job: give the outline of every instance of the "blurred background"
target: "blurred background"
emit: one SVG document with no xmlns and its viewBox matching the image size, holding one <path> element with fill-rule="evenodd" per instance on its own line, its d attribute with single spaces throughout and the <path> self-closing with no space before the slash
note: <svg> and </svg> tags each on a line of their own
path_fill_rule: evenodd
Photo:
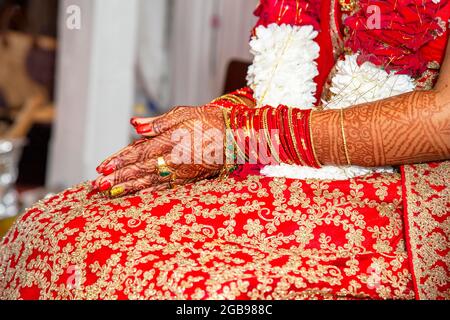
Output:
<svg viewBox="0 0 450 320">
<path fill-rule="evenodd" d="M 133 116 L 154 116 L 165 112 L 176 105 L 201 105 L 227 92 L 244 86 L 246 69 L 250 60 L 248 42 L 255 19 L 252 14 L 259 0 L 0 0 L 0 238 L 19 214 L 38 200 L 73 185 L 96 177 L 95 168 L 105 158 L 135 139 L 128 121 Z"/>
</svg>

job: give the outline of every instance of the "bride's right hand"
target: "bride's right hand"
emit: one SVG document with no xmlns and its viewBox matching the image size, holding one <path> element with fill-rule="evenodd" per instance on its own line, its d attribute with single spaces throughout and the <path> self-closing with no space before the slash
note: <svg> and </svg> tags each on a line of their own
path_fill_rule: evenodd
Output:
<svg viewBox="0 0 450 320">
<path fill-rule="evenodd" d="M 223 167 L 223 142 L 225 127 L 222 109 L 208 105 L 201 107 L 179 107 L 159 117 L 143 119 L 134 119 L 137 131 L 146 137 L 135 142 L 104 161 L 97 169 L 100 176 L 93 182 L 94 186 L 101 191 L 108 191 L 112 197 L 120 196 L 142 190 L 151 191 L 167 189 L 175 185 L 182 185 L 217 176 Z M 170 175 L 162 174 L 161 164 L 166 164 L 170 171 Z M 208 161 L 204 156 L 208 151 L 214 153 Z M 198 137 L 202 137 L 200 146 L 201 150 L 195 148 L 196 142 L 198 148 Z M 186 156 L 180 160 L 179 154 Z"/>
</svg>

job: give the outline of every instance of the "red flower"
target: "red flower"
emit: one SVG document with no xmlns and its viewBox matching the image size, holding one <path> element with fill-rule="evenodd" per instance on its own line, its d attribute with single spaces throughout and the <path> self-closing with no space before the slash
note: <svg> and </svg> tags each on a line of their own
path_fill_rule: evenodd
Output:
<svg viewBox="0 0 450 320">
<path fill-rule="evenodd" d="M 350 36 L 346 44 L 352 51 L 361 53 L 360 62 L 369 61 L 384 68 L 388 71 L 394 70 L 401 74 L 408 74 L 414 77 L 418 77 L 425 71 L 430 60 L 426 59 L 427 55 L 425 54 L 427 46 L 436 39 L 444 34 L 444 26 L 440 15 L 447 4 L 448 0 L 443 0 L 437 5 L 431 0 L 361 0 L 359 3 L 360 11 L 346 19 L 345 24 L 349 29 Z M 443 14 L 448 17 L 448 6 Z M 379 13 L 378 25 L 376 25 L 377 20 L 375 16 Z"/>
<path fill-rule="evenodd" d="M 319 30 L 319 26 L 320 20 L 319 16 L 320 12 L 320 0 L 305 0 L 301 1 L 291 0 L 262 0 L 254 13 L 259 19 L 256 27 L 261 26 L 259 25 L 267 26 L 273 23 L 281 24 L 296 25 L 300 26 L 303 25 L 314 25 L 315 30 Z"/>
</svg>

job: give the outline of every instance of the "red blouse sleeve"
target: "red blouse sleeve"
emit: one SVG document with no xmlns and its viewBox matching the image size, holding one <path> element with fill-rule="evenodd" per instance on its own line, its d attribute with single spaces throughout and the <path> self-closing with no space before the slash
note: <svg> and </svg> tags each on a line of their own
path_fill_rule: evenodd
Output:
<svg viewBox="0 0 450 320">
<path fill-rule="evenodd" d="M 259 18 L 255 28 L 261 25 L 267 26 L 273 23 L 279 24 L 298 25 L 313 25 L 316 30 L 320 30 L 319 18 L 320 10 L 320 1 L 314 0 L 261 0 L 259 5 L 253 14 Z"/>
</svg>

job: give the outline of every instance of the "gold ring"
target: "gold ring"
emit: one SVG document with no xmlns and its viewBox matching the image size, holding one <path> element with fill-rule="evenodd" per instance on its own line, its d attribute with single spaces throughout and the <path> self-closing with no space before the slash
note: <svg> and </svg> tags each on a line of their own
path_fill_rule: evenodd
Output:
<svg viewBox="0 0 450 320">
<path fill-rule="evenodd" d="M 157 162 L 158 172 L 161 177 L 167 177 L 171 175 L 172 173 L 172 172 L 166 162 L 163 157 L 159 157 L 157 160 Z"/>
</svg>

